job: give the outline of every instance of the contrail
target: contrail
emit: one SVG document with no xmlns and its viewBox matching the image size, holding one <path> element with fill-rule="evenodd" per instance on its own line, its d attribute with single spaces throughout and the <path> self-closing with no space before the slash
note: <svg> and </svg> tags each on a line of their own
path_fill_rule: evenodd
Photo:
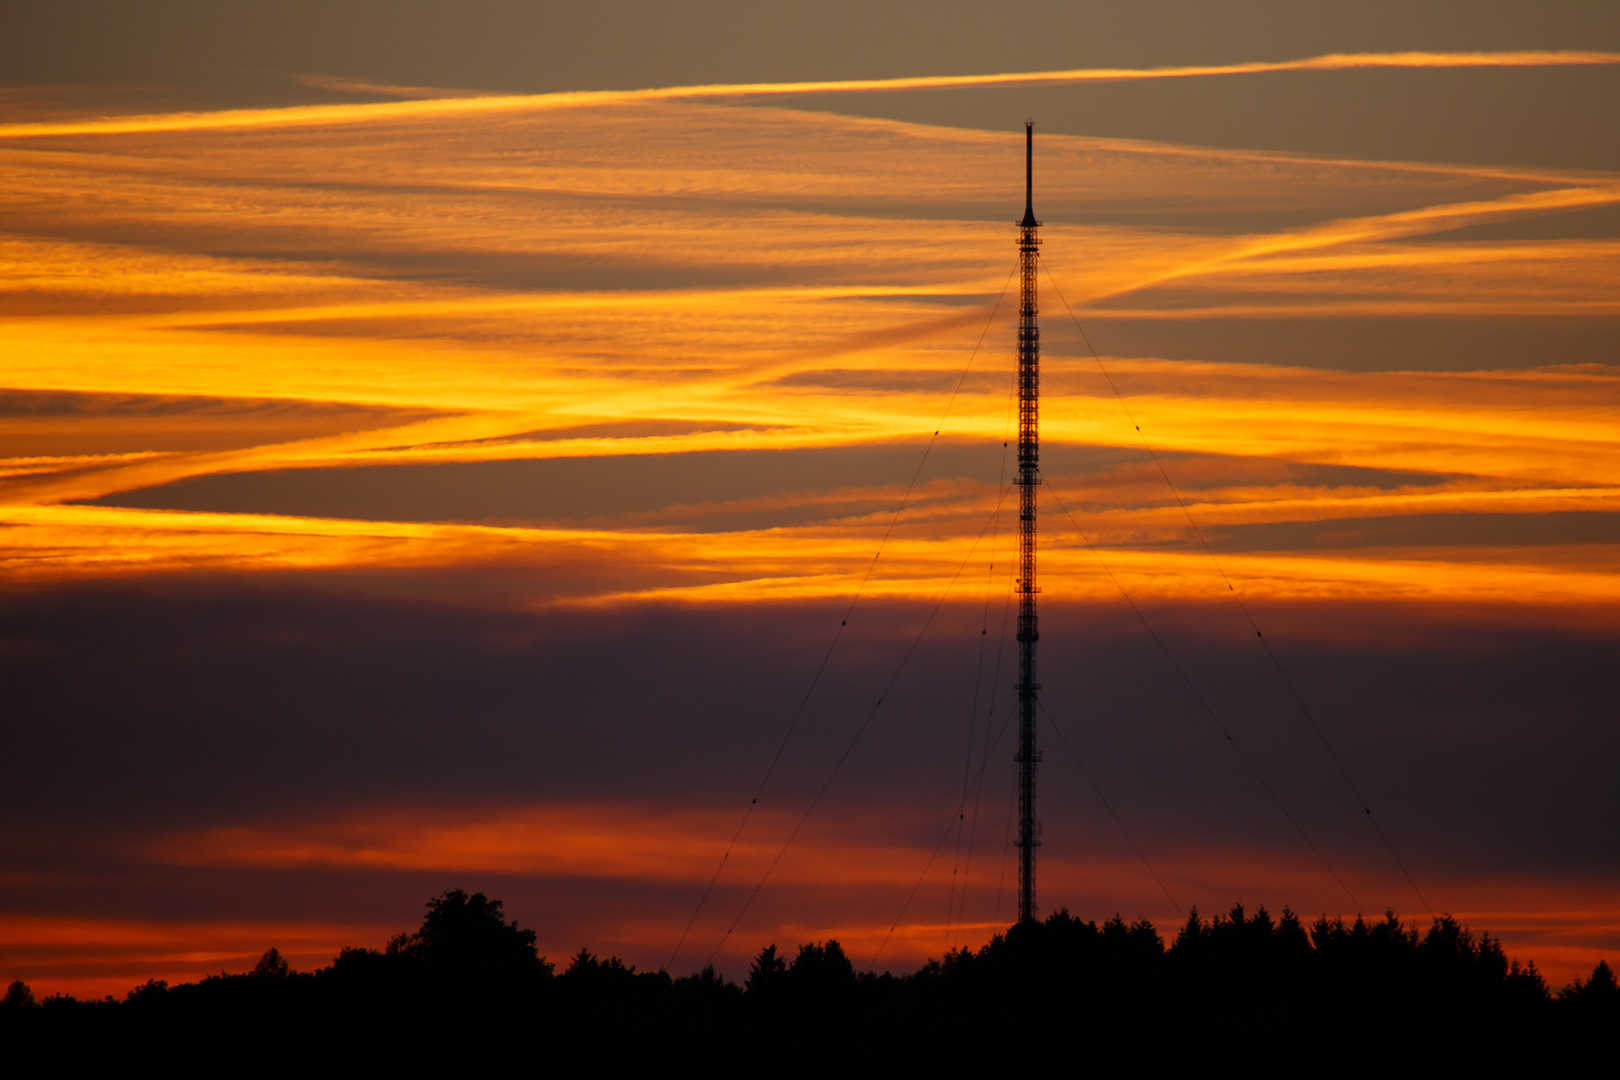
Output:
<svg viewBox="0 0 1620 1080">
<path fill-rule="evenodd" d="M 1186 78 L 1299 71 L 1334 71 L 1387 68 L 1498 68 L 1620 65 L 1620 53 L 1593 51 L 1545 51 L 1337 53 L 1290 61 L 1138 68 L 1095 68 L 972 75 L 919 76 L 882 79 L 697 85 L 627 90 L 575 91 L 527 95 L 497 95 L 446 98 L 442 96 L 403 101 L 141 115 L 81 121 L 0 124 L 0 138 L 162 132 L 274 126 L 310 126 L 461 114 L 536 111 L 580 106 L 666 100 L 764 97 L 827 93 L 880 92 Z"/>
</svg>

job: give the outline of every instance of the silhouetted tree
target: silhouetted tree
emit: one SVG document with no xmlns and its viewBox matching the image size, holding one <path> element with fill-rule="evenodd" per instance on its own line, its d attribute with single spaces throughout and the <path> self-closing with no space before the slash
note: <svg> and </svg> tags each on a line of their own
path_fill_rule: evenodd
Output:
<svg viewBox="0 0 1620 1080">
<path fill-rule="evenodd" d="M 22 979 L 15 979 L 8 987 L 4 996 L 0 1001 L 0 1007 L 11 1009 L 33 1008 L 36 1004 L 32 990 Z"/>
<path fill-rule="evenodd" d="M 1620 987 L 1612 970 L 1605 960 L 1599 960 L 1589 979 L 1583 981 L 1578 978 L 1558 992 L 1558 1000 L 1590 1002 L 1596 1004 L 1620 1005 Z M 8 992 L 8 1004 L 11 997 Z"/>
<path fill-rule="evenodd" d="M 786 972 L 785 986 L 797 1001 L 831 1002 L 848 993 L 856 983 L 856 975 L 852 964 L 837 940 L 801 945 L 797 956 Z"/>
<path fill-rule="evenodd" d="M 130 990 L 126 996 L 126 1002 L 135 1005 L 156 1006 L 169 993 L 168 981 L 159 979 L 149 979 L 144 983 Z"/>
<path fill-rule="evenodd" d="M 744 995 L 743 988 L 721 976 L 712 964 L 708 964 L 698 973 L 675 979 L 673 985 L 679 999 L 692 1006 L 710 1011 L 735 1005 Z"/>
<path fill-rule="evenodd" d="M 636 975 L 635 968 L 626 964 L 615 955 L 602 961 L 583 947 L 574 957 L 562 977 L 568 986 L 581 990 L 597 991 L 628 986 L 633 982 Z"/>
<path fill-rule="evenodd" d="M 755 1000 L 767 1000 L 781 993 L 786 976 L 787 966 L 785 958 L 780 954 L 774 942 L 762 949 L 752 964 L 744 985 L 747 992 Z"/>
<path fill-rule="evenodd" d="M 455 888 L 429 901 L 423 924 L 414 935 L 390 942 L 389 951 L 426 965 L 439 977 L 465 984 L 480 983 L 508 984 L 529 982 L 552 974 L 552 965 L 538 955 L 535 932 L 506 921 L 501 901 L 488 899 L 483 893 L 470 894 Z"/>
<path fill-rule="evenodd" d="M 263 980 L 278 980 L 287 978 L 290 973 L 290 966 L 275 947 L 271 947 L 264 953 L 252 972 L 253 977 Z"/>
<path fill-rule="evenodd" d="M 1606 961 L 1600 960 L 1589 978 L 1584 981 L 1577 978 L 1557 993 L 1557 1003 L 1572 1021 L 1584 1027 L 1609 1034 L 1620 1031 L 1620 987 L 1612 970 Z"/>
<path fill-rule="evenodd" d="M 355 1070 L 415 1071 L 507 1067 L 543 1054 L 560 1067 L 601 1073 L 699 1061 L 723 1072 L 770 1062 L 780 1072 L 964 1070 L 991 1063 L 1156 1073 L 1205 1069 L 1213 1060 L 1255 1073 L 1375 1072 L 1396 1061 L 1440 1073 L 1553 1067 L 1611 1048 L 1620 1028 L 1620 988 L 1607 962 L 1552 996 L 1534 966 L 1510 959 L 1499 940 L 1442 914 L 1421 932 L 1389 912 L 1377 919 L 1318 918 L 1307 931 L 1293 911 L 1236 906 L 1208 921 L 1191 911 L 1168 946 L 1151 923 L 1115 916 L 1099 924 L 1062 910 L 1013 926 L 978 949 L 954 948 L 906 977 L 858 972 L 837 940 L 801 944 L 790 962 L 774 944 L 757 953 L 741 988 L 709 966 L 678 979 L 580 949 L 559 977 L 538 953 L 535 934 L 506 919 L 500 901 L 453 889 L 429 901 L 422 926 L 375 949 L 345 949 L 319 972 L 295 973 L 274 947 L 247 974 L 222 974 L 174 987 L 152 979 L 118 1001 L 81 1002 L 55 994 L 37 1008 L 27 984 L 14 981 L 0 1004 L 0 1046 L 81 1049 L 52 1066 L 81 1072 L 99 1046 L 109 1065 L 173 1058 L 178 1048 L 200 1060 L 233 1060 L 274 1047 L 280 1064 L 316 1060 Z"/>
</svg>

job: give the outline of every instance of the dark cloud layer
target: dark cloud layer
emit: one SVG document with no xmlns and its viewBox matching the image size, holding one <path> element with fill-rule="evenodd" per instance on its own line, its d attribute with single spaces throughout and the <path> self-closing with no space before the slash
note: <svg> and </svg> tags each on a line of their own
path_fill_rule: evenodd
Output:
<svg viewBox="0 0 1620 1080">
<path fill-rule="evenodd" d="M 813 448 L 785 451 L 729 451 L 506 460 L 488 462 L 370 468 L 312 469 L 211 475 L 103 498 L 99 504 L 130 507 L 270 513 L 396 521 L 559 521 L 604 518 L 686 504 L 724 503 L 761 497 L 904 484 L 918 471 L 922 444 Z M 994 484 L 1003 466 L 1001 445 L 939 445 L 929 455 L 928 477 L 966 477 Z M 1053 447 L 1046 452 L 1053 470 L 1081 469 L 1130 456 L 1107 448 Z"/>
<path fill-rule="evenodd" d="M 18 455 L 122 453 L 206 449 L 215 450 L 394 426 L 436 415 L 433 411 L 324 401 L 229 398 L 189 395 L 21 390 L 0 388 L 0 454 Z"/>
<path fill-rule="evenodd" d="M 8 846 L 28 861 L 45 856 L 28 837 L 48 837 L 53 858 L 106 850 L 120 835 L 263 820 L 317 820 L 348 808 L 385 804 L 451 805 L 492 800 L 662 799 L 673 805 L 742 806 L 836 626 L 835 609 L 822 605 L 522 611 L 436 600 L 391 599 L 286 580 L 153 586 L 79 586 L 12 594 L 0 618 L 0 659 L 11 715 L 0 779 Z M 1613 770 L 1620 751 L 1610 716 L 1615 685 L 1612 633 L 1524 626 L 1503 609 L 1421 614 L 1400 606 L 1280 607 L 1257 615 L 1280 625 L 1275 646 L 1358 783 L 1422 866 L 1451 873 L 1599 871 L 1620 857 Z M 1128 612 L 1107 606 L 1050 609 L 1043 622 L 1043 701 L 1127 818 L 1159 849 L 1202 843 L 1289 846 L 1290 831 Z M 831 790 L 828 812 L 891 805 L 902 833 L 948 816 L 960 781 L 983 609 L 967 604 L 940 614 Z M 1234 610 L 1188 607 L 1149 615 L 1212 706 L 1307 828 L 1346 858 L 1374 858 L 1353 800 Z M 861 608 L 802 722 L 766 802 L 797 807 L 844 748 L 927 615 L 920 606 Z M 1048 738 L 1043 795 L 1049 842 L 1062 849 L 1069 816 L 1093 814 L 1092 797 Z M 989 705 L 999 612 L 992 605 L 979 703 Z M 990 791 L 1010 781 L 1009 742 L 990 758 Z M 1000 685 L 996 709 L 1003 717 L 1012 695 Z M 1008 652 L 999 683 L 1011 683 Z"/>
<path fill-rule="evenodd" d="M 106 496 L 90 504 L 131 508 L 287 515 L 385 521 L 578 522 L 664 512 L 655 523 L 701 529 L 763 528 L 893 510 L 895 488 L 941 480 L 969 480 L 992 485 L 1010 476 L 1008 457 L 1001 443 L 941 443 L 928 449 L 922 444 L 563 457 L 402 466 L 291 469 L 213 474 Z M 1391 487 L 1435 484 L 1444 479 L 1433 474 L 1338 465 L 1256 461 L 1218 455 L 1161 454 L 1187 490 L 1258 475 L 1305 485 Z M 1146 454 L 1133 448 L 1048 443 L 1042 449 L 1042 469 L 1047 478 L 1095 477 L 1146 465 Z M 783 505 L 739 513 L 726 505 L 775 496 Z M 1261 537 L 1265 527 L 1235 527 L 1221 535 Z M 1539 542 L 1557 542 L 1564 532 L 1535 533 Z M 827 503 L 816 496 L 844 491 L 849 497 Z M 1298 530 L 1321 532 L 1329 527 L 1301 522 Z M 1555 526 L 1557 515 L 1539 515 L 1543 525 Z M 1583 521 L 1605 515 L 1562 515 Z"/>
<path fill-rule="evenodd" d="M 1564 364 L 1610 364 L 1620 350 L 1620 320 L 1606 314 L 1516 315 L 1469 314 L 1465 315 L 1386 316 L 1358 313 L 1353 317 L 1232 317 L 1160 319 L 1092 314 L 1087 331 L 1103 355 L 1274 364 L 1355 372 L 1510 370 Z M 1070 346 L 1075 355 L 1087 355 Z"/>
<path fill-rule="evenodd" d="M 1445 514 L 1416 514 L 1220 526 L 1205 533 L 1216 550 L 1251 551 L 1339 550 L 1385 546 L 1402 547 L 1530 546 L 1564 544 L 1614 544 L 1620 541 L 1620 513 L 1572 511 L 1547 513 Z"/>
</svg>

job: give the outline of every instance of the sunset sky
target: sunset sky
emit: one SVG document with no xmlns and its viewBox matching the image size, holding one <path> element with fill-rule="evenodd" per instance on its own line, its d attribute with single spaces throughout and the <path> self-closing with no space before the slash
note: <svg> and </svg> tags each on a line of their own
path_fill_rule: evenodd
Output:
<svg viewBox="0 0 1620 1080">
<path fill-rule="evenodd" d="M 560 962 L 580 947 L 684 974 L 710 959 L 736 979 L 760 946 L 838 937 L 858 965 L 905 970 L 948 947 L 979 944 L 1016 914 L 1013 794 L 1010 428 L 1024 117 L 1035 119 L 1035 207 L 1043 225 L 1040 908 L 1175 923 L 1241 902 L 1314 915 L 1453 913 L 1562 984 L 1620 946 L 1620 13 L 1601 3 L 839 4 L 26 3 L 0 13 L 0 979 L 86 996 L 248 967 L 270 945 L 304 969 L 417 924 L 424 900 L 450 886 L 488 891 Z"/>
</svg>

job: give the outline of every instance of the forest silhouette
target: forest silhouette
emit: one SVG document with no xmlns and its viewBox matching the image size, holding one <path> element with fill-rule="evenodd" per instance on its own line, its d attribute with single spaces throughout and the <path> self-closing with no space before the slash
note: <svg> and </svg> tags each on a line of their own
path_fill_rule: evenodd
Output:
<svg viewBox="0 0 1620 1080">
<path fill-rule="evenodd" d="M 1620 987 L 1606 962 L 1554 994 L 1534 966 L 1507 958 L 1499 941 L 1440 916 L 1423 931 L 1396 918 L 1313 921 L 1238 907 L 1207 921 L 1193 911 L 1168 944 L 1148 920 L 1087 922 L 1062 911 L 1011 927 L 978 949 L 956 949 L 906 975 L 858 971 L 837 940 L 799 944 L 791 956 L 773 944 L 759 952 L 741 986 L 707 968 L 679 978 L 580 950 L 561 969 L 538 953 L 535 932 L 506 919 L 501 901 L 453 889 L 429 901 L 420 929 L 393 937 L 384 949 L 344 948 L 327 968 L 298 973 L 271 947 L 250 974 L 220 974 L 177 987 L 152 979 L 118 999 L 36 998 L 21 980 L 11 983 L 0 1006 L 0 1047 L 7 1061 L 65 1069 L 146 1061 L 254 1073 L 298 1067 L 426 1069 L 490 1065 L 609 1072 L 686 1063 L 727 1073 L 811 1074 L 1018 1063 L 1070 1074 L 1102 1066 L 1140 1075 L 1192 1067 L 1333 1075 L 1364 1070 L 1549 1068 L 1611 1054 L 1620 1030 Z"/>
</svg>

